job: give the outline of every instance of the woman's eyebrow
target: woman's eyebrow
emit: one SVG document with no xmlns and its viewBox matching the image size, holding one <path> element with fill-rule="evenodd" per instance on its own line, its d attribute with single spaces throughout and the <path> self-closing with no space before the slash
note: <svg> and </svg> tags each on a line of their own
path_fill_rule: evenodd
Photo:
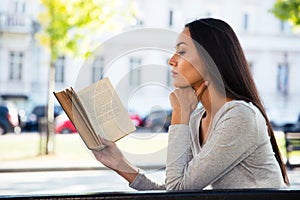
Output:
<svg viewBox="0 0 300 200">
<path fill-rule="evenodd" d="M 177 48 L 181 45 L 186 45 L 188 44 L 184 42 L 180 42 L 176 44 L 176 48 Z"/>
</svg>

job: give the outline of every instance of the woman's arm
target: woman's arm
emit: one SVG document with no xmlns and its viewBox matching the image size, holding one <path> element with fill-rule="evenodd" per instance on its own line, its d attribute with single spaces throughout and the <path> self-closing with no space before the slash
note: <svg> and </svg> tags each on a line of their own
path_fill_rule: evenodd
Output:
<svg viewBox="0 0 300 200">
<path fill-rule="evenodd" d="M 166 173 L 166 189 L 170 190 L 175 189 L 183 189 L 181 180 L 180 180 L 183 172 L 183 168 L 189 163 L 192 158 L 191 149 L 191 144 L 190 131 L 190 126 L 189 128 L 191 114 L 195 109 L 197 107 L 198 101 L 206 90 L 208 85 L 208 81 L 203 81 L 199 88 L 196 91 L 191 87 L 182 88 L 174 90 L 170 95 L 170 101 L 172 108 L 172 117 L 171 126 L 169 127 L 168 138 L 167 170 Z"/>
<path fill-rule="evenodd" d="M 196 108 L 203 94 L 207 90 L 209 83 L 208 81 L 202 81 L 201 85 L 197 88 L 196 92 L 192 87 L 188 87 L 176 89 L 170 94 L 170 101 L 172 109 L 172 118 L 171 125 L 180 124 L 188 125 L 190 120 L 190 116 L 191 114 Z"/>
<path fill-rule="evenodd" d="M 99 151 L 93 150 L 95 151 L 92 151 L 96 159 L 104 165 L 109 168 L 113 170 L 129 182 L 129 184 L 133 182 L 136 177 L 138 173 L 138 168 L 131 164 L 123 155 L 119 149 L 114 142 L 101 138 L 101 142 L 106 146 L 105 148 Z"/>
<path fill-rule="evenodd" d="M 215 181 L 221 177 L 234 167 L 242 160 L 254 151 L 257 146 L 257 121 L 256 113 L 249 108 L 229 107 L 219 116 L 215 119 L 217 122 L 210 132 L 211 136 L 207 141 L 198 155 L 189 160 L 184 152 L 186 152 L 188 146 L 190 145 L 188 140 L 182 140 L 183 132 L 179 126 L 170 130 L 168 156 L 166 170 L 166 190 L 172 190 L 195 189 L 201 189 Z"/>
<path fill-rule="evenodd" d="M 165 190 L 165 185 L 154 180 L 153 180 L 147 176 L 142 172 L 135 166 L 128 161 L 123 155 L 115 143 L 102 138 L 101 139 L 102 143 L 106 146 L 105 148 L 99 151 L 93 151 L 93 155 L 94 154 L 96 159 L 104 165 L 109 168 L 113 170 L 121 176 L 126 180 L 128 181 L 130 187 L 131 187 L 138 190 Z"/>
<path fill-rule="evenodd" d="M 165 185 L 152 180 L 143 173 L 139 172 L 139 169 L 130 163 L 123 155 L 114 142 L 109 141 L 103 138 L 100 138 L 103 143 L 106 147 L 100 151 L 93 151 L 95 158 L 107 167 L 113 170 L 129 182 L 130 187 L 139 190 L 160 190 L 165 189 Z M 199 91 L 201 92 L 206 89 L 207 84 L 203 83 L 201 89 L 196 92 L 190 87 L 178 90 L 171 94 L 170 98 L 173 110 L 172 115 L 172 124 L 189 124 L 190 114 L 196 107 L 198 102 L 197 97 Z M 189 133 L 184 131 L 184 138 L 189 140 Z M 188 100 L 186 98 L 188 94 Z M 187 155 L 190 157 L 190 154 Z"/>
<path fill-rule="evenodd" d="M 174 90 L 170 95 L 170 101 L 172 109 L 172 118 L 171 125 L 180 124 L 188 125 L 189 123 L 190 118 L 190 114 L 194 111 L 198 103 L 197 97 L 192 87 L 188 87 L 186 88 L 182 88 Z"/>
</svg>

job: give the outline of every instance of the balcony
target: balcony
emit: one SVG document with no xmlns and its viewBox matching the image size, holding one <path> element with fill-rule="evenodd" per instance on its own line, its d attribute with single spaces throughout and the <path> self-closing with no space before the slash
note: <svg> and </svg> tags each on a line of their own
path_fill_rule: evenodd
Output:
<svg viewBox="0 0 300 200">
<path fill-rule="evenodd" d="M 33 30 L 33 25 L 32 27 L 33 21 L 29 16 L 28 16 L 12 14 L 0 13 L 0 32 L 20 33 L 31 33 Z"/>
</svg>

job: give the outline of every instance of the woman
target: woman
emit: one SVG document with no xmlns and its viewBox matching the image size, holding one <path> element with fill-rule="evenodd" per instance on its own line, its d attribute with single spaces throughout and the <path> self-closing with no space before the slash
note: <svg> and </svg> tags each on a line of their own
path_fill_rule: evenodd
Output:
<svg viewBox="0 0 300 200">
<path fill-rule="evenodd" d="M 264 110 L 240 44 L 234 32 L 229 25 L 218 19 L 207 18 L 196 20 L 187 24 L 178 38 L 176 45 L 176 51 L 169 61 L 172 68 L 173 85 L 177 88 L 171 93 L 170 98 L 172 109 L 172 121 L 169 131 L 169 137 L 166 170 L 166 177 L 165 184 L 160 184 L 153 181 L 126 160 L 113 142 L 102 140 L 107 147 L 101 151 L 94 151 L 95 158 L 108 167 L 114 170 L 128 181 L 131 187 L 140 190 L 162 189 L 171 190 L 202 189 L 210 185 L 213 189 L 246 188 L 282 188 L 289 184 L 285 166 L 282 161 L 272 128 Z M 196 108 L 200 101 L 202 108 Z"/>
</svg>

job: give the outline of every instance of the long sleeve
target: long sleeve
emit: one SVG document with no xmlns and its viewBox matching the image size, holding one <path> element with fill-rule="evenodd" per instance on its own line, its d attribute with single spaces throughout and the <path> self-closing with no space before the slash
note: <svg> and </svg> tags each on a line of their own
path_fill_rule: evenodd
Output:
<svg viewBox="0 0 300 200">
<path fill-rule="evenodd" d="M 167 161 L 168 165 L 179 166 L 179 167 L 190 161 L 192 157 L 190 140 L 190 135 L 189 126 L 187 125 L 171 125 L 169 128 L 168 150 Z M 159 181 L 154 180 L 148 176 L 142 171 L 140 171 L 135 179 L 129 186 L 134 189 L 139 190 L 164 190 L 166 189 L 165 184 L 161 183 L 157 182 Z M 177 183 L 176 178 L 177 177 L 171 176 L 173 175 L 169 176 L 167 173 L 166 177 L 167 175 L 166 181 L 170 181 L 168 177 L 173 178 L 175 179 L 170 182 Z M 174 150 L 178 148 L 179 149 L 184 149 L 186 150 L 181 152 Z M 176 163 L 178 162 L 182 162 L 180 164 Z M 174 135 L 173 132 L 177 132 Z M 170 143 L 174 143 L 172 144 L 170 146 Z M 180 157 L 180 159 L 177 158 Z"/>
<path fill-rule="evenodd" d="M 158 182 L 158 181 L 151 178 L 147 176 L 144 172 L 140 170 L 134 181 L 130 184 L 128 185 L 132 188 L 138 190 L 165 190 L 165 185 L 162 183 Z"/>
<path fill-rule="evenodd" d="M 189 138 L 190 133 L 189 132 L 189 126 L 187 125 L 173 125 L 169 127 L 168 151 L 167 155 L 166 176 L 166 189 L 169 190 L 173 188 L 179 189 L 183 189 L 184 188 L 182 178 L 185 170 L 185 166 L 187 165 L 191 158 L 190 153 L 191 155 L 191 146 Z"/>
<path fill-rule="evenodd" d="M 253 188 L 285 188 L 280 169 L 273 152 L 267 130 L 266 122 L 260 111 L 253 104 L 242 101 L 233 101 L 227 103 L 217 112 L 212 121 L 208 133 L 208 137 L 206 143 L 201 147 L 199 143 L 199 125 L 201 116 L 204 110 L 199 110 L 193 114 L 189 125 L 171 125 L 169 129 L 168 148 L 166 167 L 166 179 L 164 184 L 159 184 L 149 178 L 143 173 L 139 173 L 134 182 L 130 186 L 139 190 L 161 189 L 172 190 L 183 190 L 202 189 L 209 185 L 214 189 Z"/>
<path fill-rule="evenodd" d="M 214 119 L 209 137 L 206 143 L 198 154 L 194 156 L 192 160 L 189 160 L 186 152 L 190 142 L 182 136 L 186 133 L 182 129 L 188 129 L 188 127 L 175 128 L 169 132 L 169 143 L 166 173 L 166 190 L 172 190 L 195 189 L 201 189 L 221 178 L 223 176 L 236 166 L 256 149 L 258 144 L 257 140 L 258 138 L 258 126 L 256 112 L 246 106 L 239 106 L 237 107 L 228 105 L 223 108 L 223 111 L 217 114 Z M 233 174 L 231 178 L 233 182 L 238 178 Z"/>
</svg>

